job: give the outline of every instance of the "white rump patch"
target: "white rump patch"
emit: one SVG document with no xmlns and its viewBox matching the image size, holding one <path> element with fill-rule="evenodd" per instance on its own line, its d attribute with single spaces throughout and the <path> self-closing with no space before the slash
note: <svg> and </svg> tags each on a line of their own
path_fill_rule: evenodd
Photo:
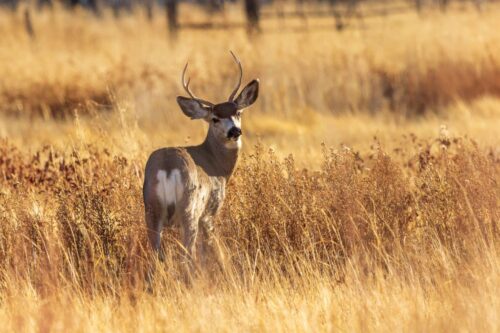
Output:
<svg viewBox="0 0 500 333">
<path fill-rule="evenodd" d="M 164 209 L 167 209 L 168 205 L 175 204 L 182 199 L 183 193 L 183 189 L 181 181 L 181 175 L 179 169 L 173 169 L 167 178 L 167 170 L 159 170 L 157 174 L 158 186 L 157 184 L 156 193 Z"/>
</svg>

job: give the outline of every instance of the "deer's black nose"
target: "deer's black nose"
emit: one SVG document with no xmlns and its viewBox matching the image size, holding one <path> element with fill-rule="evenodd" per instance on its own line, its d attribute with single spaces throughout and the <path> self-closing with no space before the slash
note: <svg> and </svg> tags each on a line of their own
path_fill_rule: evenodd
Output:
<svg viewBox="0 0 500 333">
<path fill-rule="evenodd" d="M 242 132 L 240 128 L 236 127 L 232 127 L 228 132 L 227 137 L 230 139 L 235 139 L 239 138 L 242 134 Z"/>
</svg>

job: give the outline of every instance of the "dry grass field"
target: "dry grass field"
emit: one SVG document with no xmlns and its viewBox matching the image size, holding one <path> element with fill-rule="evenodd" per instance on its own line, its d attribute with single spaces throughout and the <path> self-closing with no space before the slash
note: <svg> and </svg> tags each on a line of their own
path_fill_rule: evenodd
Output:
<svg viewBox="0 0 500 333">
<path fill-rule="evenodd" d="M 432 10 L 354 21 L 342 32 L 335 31 L 333 19 L 283 20 L 264 22 L 262 34 L 249 36 L 242 30 L 180 31 L 175 40 L 167 37 L 163 13 L 149 23 L 141 12 L 116 18 L 106 11 L 99 19 L 84 11 L 70 13 L 59 8 L 32 14 L 35 39 L 25 33 L 22 12 L 0 12 L 0 332 L 15 332 L 496 332 L 500 331 L 500 139 L 500 7 L 491 4 L 482 12 L 453 8 L 444 14 Z M 183 117 L 174 99 L 181 93 L 180 74 L 188 59 L 195 93 L 219 102 L 228 96 L 237 74 L 228 50 L 236 51 L 244 64 L 244 82 L 256 77 L 262 80 L 259 101 L 243 115 L 244 155 L 228 187 L 228 196 L 216 224 L 219 246 L 224 254 L 224 271 L 210 265 L 200 269 L 191 287 L 182 283 L 178 261 L 181 250 L 175 230 L 165 232 L 166 263 L 159 263 L 151 256 L 146 239 L 141 189 L 144 165 L 149 153 L 157 147 L 200 143 L 206 126 Z M 206 20 L 205 13 L 184 5 L 180 18 L 190 22 Z M 151 264 L 157 268 L 152 292 L 148 292 L 144 277 Z M 243 20 L 237 8 L 230 7 L 226 15 L 216 20 Z"/>
</svg>

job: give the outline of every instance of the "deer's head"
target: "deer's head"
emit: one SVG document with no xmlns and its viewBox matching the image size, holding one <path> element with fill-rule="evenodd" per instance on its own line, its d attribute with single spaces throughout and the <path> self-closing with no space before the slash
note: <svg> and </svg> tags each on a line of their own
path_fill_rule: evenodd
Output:
<svg viewBox="0 0 500 333">
<path fill-rule="evenodd" d="M 182 83 L 184 88 L 190 97 L 177 96 L 177 101 L 184 114 L 192 119 L 203 119 L 209 123 L 209 129 L 221 143 L 227 146 L 238 146 L 233 144 L 238 142 L 242 134 L 241 125 L 241 117 L 243 109 L 253 104 L 258 97 L 259 83 L 258 79 L 253 80 L 245 86 L 238 96 L 235 98 L 241 85 L 243 73 L 242 65 L 237 57 L 231 52 L 232 55 L 239 68 L 239 78 L 236 86 L 230 95 L 227 101 L 221 103 L 215 104 L 197 97 L 192 93 L 189 87 L 190 79 L 185 82 L 185 75 L 188 64 L 184 67 L 182 75 Z"/>
</svg>

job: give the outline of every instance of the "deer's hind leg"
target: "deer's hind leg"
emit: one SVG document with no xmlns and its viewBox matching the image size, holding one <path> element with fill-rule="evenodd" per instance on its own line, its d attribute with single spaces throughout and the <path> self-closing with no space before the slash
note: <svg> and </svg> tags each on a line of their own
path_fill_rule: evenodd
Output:
<svg viewBox="0 0 500 333">
<path fill-rule="evenodd" d="M 164 262 L 164 253 L 161 244 L 161 235 L 164 223 L 165 216 L 161 210 L 155 209 L 151 209 L 151 207 L 146 206 L 146 216 L 147 234 L 150 245 L 160 261 Z"/>
<path fill-rule="evenodd" d="M 147 235 L 149 243 L 152 249 L 154 254 L 160 261 L 164 262 L 164 255 L 163 250 L 161 246 L 161 234 L 163 226 L 163 221 L 161 217 L 161 213 L 155 208 L 145 203 L 145 215 L 147 231 Z M 152 262 L 147 270 L 146 275 L 147 291 L 152 292 L 153 290 L 153 281 L 156 269 L 156 262 Z"/>
</svg>

